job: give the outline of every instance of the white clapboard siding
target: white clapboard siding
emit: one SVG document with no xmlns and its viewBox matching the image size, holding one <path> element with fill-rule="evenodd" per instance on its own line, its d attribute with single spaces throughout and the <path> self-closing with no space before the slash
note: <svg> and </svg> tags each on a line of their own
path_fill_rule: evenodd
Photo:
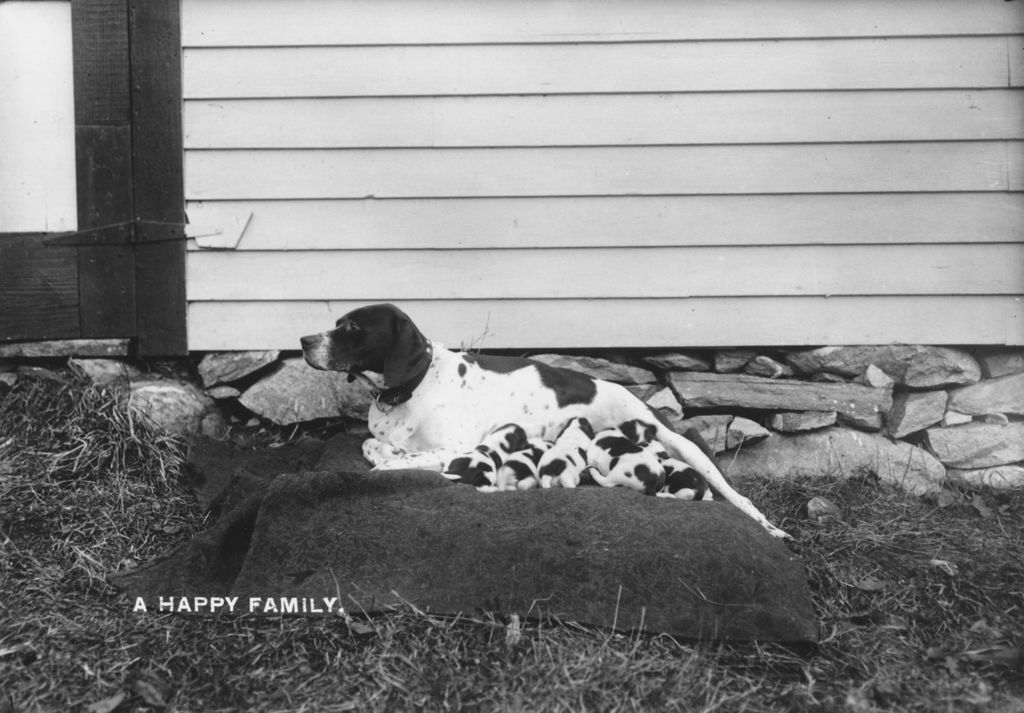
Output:
<svg viewBox="0 0 1024 713">
<path fill-rule="evenodd" d="M 980 140 L 1024 138 L 1024 90 L 846 92 L 637 94 L 485 97 L 394 97 L 390 98 L 219 100 L 191 101 L 185 104 L 186 148 L 319 148 L 452 147 L 710 144 Z"/>
<path fill-rule="evenodd" d="M 186 99 L 213 98 L 477 95 L 645 92 L 953 88 L 1007 87 L 1011 82 L 1008 37 L 973 37 L 724 42 L 380 47 L 287 47 L 191 49 L 184 52 L 183 89 Z"/>
<path fill-rule="evenodd" d="M 236 250 L 369 250 L 543 247 L 702 246 L 901 243 L 927 245 L 1024 241 L 1024 193 L 991 192 L 985 193 L 730 195 L 692 196 L 644 196 L 439 200 L 303 200 L 191 202 L 188 207 L 188 218 L 197 228 L 229 225 L 238 217 L 252 216 Z"/>
<path fill-rule="evenodd" d="M 1004 296 L 784 297 L 768 299 L 729 298 L 596 300 L 442 300 L 398 301 L 398 305 L 414 318 L 425 333 L 452 347 L 536 349 L 606 347 L 671 347 L 913 343 L 928 344 L 950 343 L 950 335 L 967 335 L 978 344 L 1023 344 L 1024 334 L 1020 318 L 1022 297 Z M 298 336 L 323 331 L 349 310 L 366 304 L 362 301 L 337 302 L 320 300 L 279 302 L 191 302 L 189 309 L 191 348 L 199 350 L 259 349 L 272 344 L 284 349 L 298 349 Z"/>
<path fill-rule="evenodd" d="M 372 45 L 474 43 L 613 42 L 627 40 L 689 40 L 876 36 L 883 31 L 893 36 L 1024 33 L 1024 16 L 1017 3 L 994 0 L 960 0 L 940 3 L 933 0 L 858 0 L 824 3 L 819 12 L 810 0 L 775 0 L 759 3 L 682 0 L 643 2 L 616 0 L 570 0 L 529 3 L 488 0 L 451 0 L 419 3 L 426 11 L 405 0 L 363 0 L 344 2 L 331 0 L 184 0 L 182 5 L 184 46 Z"/>
<path fill-rule="evenodd" d="M 929 142 L 892 144 L 795 144 L 791 145 L 454 149 L 281 150 L 269 151 L 190 151 L 185 156 L 187 199 L 377 198 L 521 196 L 786 193 L 1019 190 L 1024 187 L 1024 143 L 995 141 L 955 143 Z"/>
<path fill-rule="evenodd" d="M 193 299 L 224 301 L 271 300 L 497 299 L 530 299 L 542 285 L 545 298 L 645 298 L 815 295 L 1016 294 L 1024 285 L 1024 243 L 946 246 L 941 250 L 924 251 L 913 245 L 854 246 L 630 248 L 465 250 L 391 250 L 383 260 L 379 251 L 309 251 L 188 254 Z"/>
<path fill-rule="evenodd" d="M 840 4 L 798 0 L 566 0 L 526 3 L 515 0 L 182 0 L 185 188 L 192 235 L 223 234 L 190 247 L 187 265 L 190 346 L 194 349 L 295 348 L 298 335 L 322 330 L 347 310 L 372 301 L 397 301 L 432 336 L 456 345 L 506 348 L 703 346 L 901 343 L 1024 344 L 1024 12 L 1019 3 L 990 0 L 857 0 Z"/>
</svg>

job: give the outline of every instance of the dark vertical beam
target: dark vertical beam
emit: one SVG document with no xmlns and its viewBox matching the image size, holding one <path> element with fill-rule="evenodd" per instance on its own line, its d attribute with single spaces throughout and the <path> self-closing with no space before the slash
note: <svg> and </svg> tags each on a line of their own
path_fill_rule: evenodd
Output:
<svg viewBox="0 0 1024 713">
<path fill-rule="evenodd" d="M 156 230 L 140 225 L 137 230 L 135 270 L 138 350 L 141 355 L 180 355 L 188 351 L 186 327 L 183 157 L 180 16 L 180 0 L 128 0 L 130 33 L 134 195 L 135 216 L 140 220 L 176 224 L 181 228 Z"/>
<path fill-rule="evenodd" d="M 79 231 L 133 220 L 131 146 L 131 107 L 127 0 L 73 0 L 72 6 L 78 219 Z M 136 333 L 134 254 L 130 244 L 78 246 L 79 317 L 82 338 L 131 337 Z"/>
</svg>

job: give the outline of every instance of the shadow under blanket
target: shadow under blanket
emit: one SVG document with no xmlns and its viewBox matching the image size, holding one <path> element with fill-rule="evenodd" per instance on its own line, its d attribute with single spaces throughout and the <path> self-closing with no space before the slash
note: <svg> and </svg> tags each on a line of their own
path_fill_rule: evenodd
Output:
<svg viewBox="0 0 1024 713">
<path fill-rule="evenodd" d="M 496 612 L 535 618 L 549 617 L 610 627 L 668 633 L 681 638 L 817 642 L 818 630 L 802 562 L 736 508 L 722 502 L 686 502 L 646 496 L 625 489 L 593 487 L 482 493 L 423 470 L 368 471 L 359 449 L 363 436 L 342 435 L 326 443 L 311 440 L 277 449 L 244 452 L 213 441 L 197 441 L 190 455 L 190 484 L 202 505 L 217 515 L 210 528 L 161 558 L 112 580 L 135 601 L 141 596 L 148 611 L 324 614 L 381 612 L 408 605 L 437 614 Z"/>
</svg>

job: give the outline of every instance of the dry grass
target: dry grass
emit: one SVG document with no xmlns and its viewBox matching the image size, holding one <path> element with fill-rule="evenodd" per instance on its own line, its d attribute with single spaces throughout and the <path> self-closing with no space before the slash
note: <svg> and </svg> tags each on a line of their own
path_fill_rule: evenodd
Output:
<svg viewBox="0 0 1024 713">
<path fill-rule="evenodd" d="M 355 711 L 438 710 L 581 711 L 655 710 L 732 711 L 1024 711 L 1021 645 L 1024 633 L 1024 495 L 970 494 L 940 507 L 863 482 L 748 483 L 742 489 L 793 535 L 806 565 L 825 637 L 817 651 L 799 654 L 778 647 L 686 645 L 664 637 L 620 635 L 571 625 L 530 624 L 517 631 L 500 622 L 426 616 L 413 610 L 365 621 L 231 618 L 215 620 L 131 613 L 129 602 L 106 582 L 106 574 L 160 554 L 203 527 L 199 513 L 177 479 L 183 451 L 180 443 L 152 433 L 128 415 L 119 394 L 25 379 L 0 398 L 0 710 Z M 810 524 L 802 507 L 815 494 L 840 504 L 844 522 Z"/>
</svg>

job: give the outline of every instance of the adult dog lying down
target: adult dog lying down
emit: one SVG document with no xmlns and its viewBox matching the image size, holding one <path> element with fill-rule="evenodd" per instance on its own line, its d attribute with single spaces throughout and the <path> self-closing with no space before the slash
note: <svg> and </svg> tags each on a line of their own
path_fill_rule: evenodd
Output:
<svg viewBox="0 0 1024 713">
<path fill-rule="evenodd" d="M 316 369 L 348 372 L 351 378 L 367 378 L 379 392 L 369 412 L 369 428 L 373 436 L 363 444 L 363 454 L 377 468 L 421 468 L 441 471 L 450 460 L 470 450 L 497 427 L 510 423 L 520 424 L 529 435 L 553 440 L 571 418 L 586 417 L 595 429 L 610 428 L 636 418 L 655 427 L 657 439 L 674 456 L 699 471 L 713 491 L 761 524 L 774 537 L 786 537 L 746 498 L 737 493 L 698 446 L 661 423 L 649 407 L 620 385 L 526 359 L 452 352 L 425 337 L 406 314 L 391 304 L 379 304 L 356 309 L 337 320 L 336 329 L 300 339 L 306 361 Z"/>
</svg>

